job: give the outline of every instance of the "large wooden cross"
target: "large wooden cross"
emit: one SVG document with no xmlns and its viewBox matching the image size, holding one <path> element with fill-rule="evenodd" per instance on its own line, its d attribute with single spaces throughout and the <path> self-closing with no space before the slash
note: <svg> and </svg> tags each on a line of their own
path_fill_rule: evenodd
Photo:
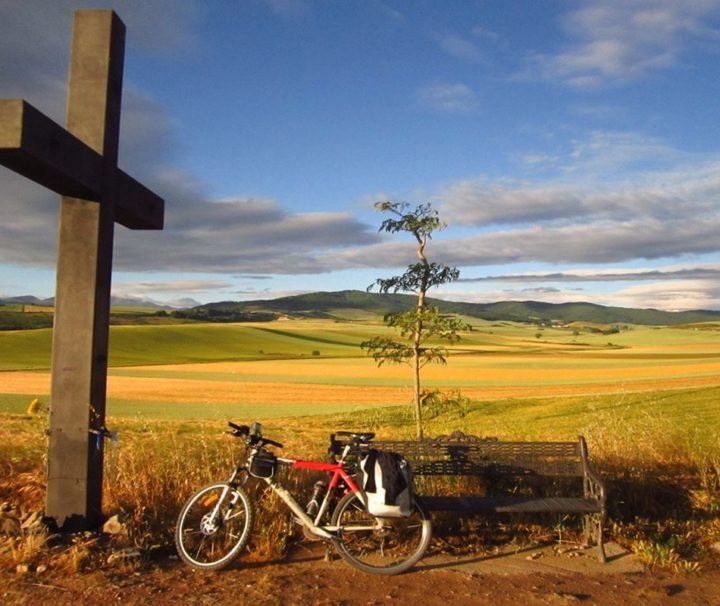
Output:
<svg viewBox="0 0 720 606">
<path fill-rule="evenodd" d="M 74 21 L 65 130 L 23 100 L 0 100 L 0 163 L 61 195 L 53 341 L 46 514 L 65 531 L 95 527 L 102 519 L 103 445 L 104 441 L 109 317 L 114 221 L 133 229 L 163 229 L 164 201 L 117 167 L 125 34 L 125 26 L 112 11 L 76 11 Z"/>
</svg>

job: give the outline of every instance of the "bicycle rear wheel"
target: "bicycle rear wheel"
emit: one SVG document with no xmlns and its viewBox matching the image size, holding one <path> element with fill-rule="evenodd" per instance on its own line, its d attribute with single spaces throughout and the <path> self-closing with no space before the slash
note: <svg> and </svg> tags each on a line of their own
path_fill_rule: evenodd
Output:
<svg viewBox="0 0 720 606">
<path fill-rule="evenodd" d="M 410 517 L 387 518 L 376 517 L 368 512 L 358 493 L 349 493 L 340 500 L 332 516 L 332 525 L 338 527 L 338 540 L 334 542 L 336 549 L 341 557 L 353 566 L 367 573 L 391 575 L 403 572 L 415 565 L 424 555 L 430 543 L 432 532 L 430 517 L 416 503 L 414 512 Z"/>
<path fill-rule="evenodd" d="M 178 552 L 183 561 L 195 568 L 207 570 L 216 570 L 225 567 L 237 556 L 248 540 L 254 517 L 252 504 L 246 492 L 240 488 L 220 482 L 207 485 L 194 494 L 184 505 L 179 515 L 175 533 L 175 541 Z"/>
</svg>

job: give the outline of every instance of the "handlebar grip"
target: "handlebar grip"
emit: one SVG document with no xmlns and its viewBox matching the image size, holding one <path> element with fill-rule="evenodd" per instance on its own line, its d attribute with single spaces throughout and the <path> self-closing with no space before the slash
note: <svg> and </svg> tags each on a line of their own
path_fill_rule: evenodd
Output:
<svg viewBox="0 0 720 606">
<path fill-rule="evenodd" d="M 260 444 L 261 446 L 270 445 L 280 448 L 284 448 L 282 444 L 273 440 L 264 437 L 257 431 L 251 435 L 250 432 L 250 427 L 246 425 L 238 425 L 232 422 L 228 422 L 228 424 L 233 430 L 232 432 L 228 432 L 237 437 L 239 436 L 243 436 L 247 437 L 249 445 L 255 445 Z"/>
<path fill-rule="evenodd" d="M 228 424 L 233 430 L 229 432 L 226 432 L 236 437 L 241 437 L 245 436 L 245 437 L 249 435 L 249 427 L 245 425 L 238 425 L 229 421 Z"/>
</svg>

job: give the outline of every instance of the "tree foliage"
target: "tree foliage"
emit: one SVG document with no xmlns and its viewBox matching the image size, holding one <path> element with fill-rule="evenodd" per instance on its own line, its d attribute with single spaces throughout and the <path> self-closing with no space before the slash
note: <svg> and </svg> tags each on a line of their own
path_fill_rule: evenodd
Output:
<svg viewBox="0 0 720 606">
<path fill-rule="evenodd" d="M 420 379 L 420 370 L 429 363 L 446 363 L 447 349 L 436 342 L 441 341 L 455 343 L 461 338 L 458 333 L 471 327 L 456 317 L 442 314 L 438 308 L 427 305 L 426 296 L 429 289 L 455 280 L 459 277 L 459 271 L 455 268 L 429 261 L 424 251 L 433 233 L 446 227 L 430 204 L 420 204 L 412 210 L 407 203 L 385 201 L 376 203 L 376 210 L 392 215 L 382 222 L 379 230 L 393 234 L 403 232 L 411 234 L 417 242 L 416 251 L 418 262 L 411 264 L 403 274 L 385 279 L 379 279 L 367 289 L 377 288 L 382 293 L 408 292 L 417 294 L 417 304 L 413 310 L 385 315 L 385 321 L 388 326 L 396 329 L 399 339 L 376 337 L 360 345 L 372 355 L 378 366 L 388 363 L 409 363 L 413 369 L 414 385 L 414 406 L 418 439 L 422 437 L 422 404 L 424 399 Z"/>
</svg>

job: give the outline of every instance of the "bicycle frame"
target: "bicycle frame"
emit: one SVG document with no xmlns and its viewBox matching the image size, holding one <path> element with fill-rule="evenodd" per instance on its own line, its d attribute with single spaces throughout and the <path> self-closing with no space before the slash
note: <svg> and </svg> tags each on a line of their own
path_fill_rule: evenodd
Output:
<svg viewBox="0 0 720 606">
<path fill-rule="evenodd" d="M 363 505 L 367 504 L 365 494 L 345 469 L 344 464 L 346 458 L 351 452 L 351 445 L 344 445 L 340 458 L 333 462 L 326 462 L 276 457 L 277 464 L 303 470 L 324 472 L 331 475 L 323 500 L 318 509 L 315 519 L 311 518 L 290 492 L 273 478 L 257 478 L 264 481 L 274 493 L 278 495 L 293 513 L 298 521 L 312 533 L 326 539 L 335 539 L 339 527 L 330 525 L 322 525 L 321 521 L 328 512 L 332 496 L 342 480 L 345 484 L 346 488 L 345 494 L 351 492 L 358 495 Z M 250 475 L 248 467 L 243 466 L 236 469 L 227 482 L 229 486 L 235 484 L 239 473 L 245 471 L 247 475 L 241 483 L 245 483 Z M 355 526 L 353 530 L 372 530 L 382 526 L 382 521 L 372 526 Z M 216 518 L 219 506 L 212 512 L 212 519 Z M 227 492 L 223 492 L 222 502 Z"/>
<path fill-rule="evenodd" d="M 289 466 L 295 469 L 324 472 L 332 474 L 322 502 L 319 507 L 318 512 L 313 520 L 287 489 L 272 478 L 263 478 L 270 487 L 285 503 L 302 524 L 308 528 L 312 533 L 327 539 L 335 538 L 336 527 L 320 525 L 321 520 L 327 512 L 333 493 L 338 486 L 341 480 L 345 483 L 348 492 L 359 493 L 364 501 L 364 496 L 359 487 L 344 468 L 343 461 L 344 455 L 340 461 L 330 463 L 315 461 L 278 458 L 277 462 L 281 465 Z"/>
<path fill-rule="evenodd" d="M 334 458 L 330 462 L 282 458 L 266 450 L 267 445 L 282 448 L 282 444 L 262 436 L 260 424 L 249 426 L 229 423 L 233 436 L 245 439 L 246 451 L 245 461 L 236 467 L 225 482 L 213 482 L 201 488 L 186 501 L 179 514 L 175 534 L 175 543 L 184 562 L 197 569 L 218 570 L 225 567 L 238 556 L 249 540 L 255 514 L 252 496 L 259 496 L 254 486 L 249 495 L 244 486 L 251 477 L 261 479 L 285 504 L 302 527 L 307 539 L 319 538 L 328 541 L 349 564 L 369 574 L 397 574 L 409 569 L 420 560 L 428 548 L 432 535 L 431 521 L 420 505 L 406 520 L 376 516 L 367 511 L 367 498 L 360 484 L 351 475 L 355 462 L 348 465 L 346 459 L 351 455 L 362 456 L 374 434 L 343 432 L 332 434 L 329 451 Z M 309 504 L 302 506 L 281 482 L 276 473 L 277 466 L 329 475 L 327 480 L 315 483 Z M 351 436 L 347 443 L 334 439 L 336 435 Z"/>
</svg>

